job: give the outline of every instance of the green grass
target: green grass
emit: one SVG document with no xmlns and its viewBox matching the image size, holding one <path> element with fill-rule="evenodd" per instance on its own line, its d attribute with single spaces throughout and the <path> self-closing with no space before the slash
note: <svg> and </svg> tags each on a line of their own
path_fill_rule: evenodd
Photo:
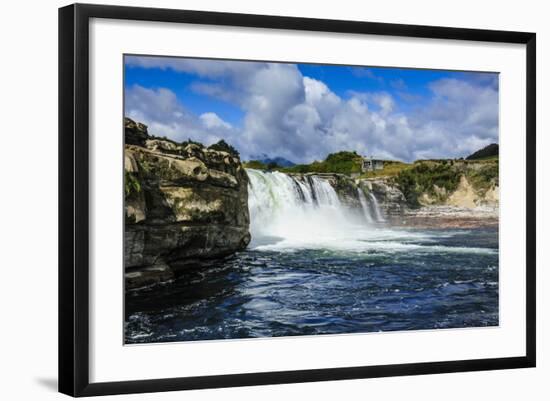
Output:
<svg viewBox="0 0 550 401">
<path fill-rule="evenodd" d="M 413 165 L 397 161 L 385 161 L 384 164 L 384 168 L 380 170 L 370 171 L 361 174 L 360 178 L 368 178 L 389 177 L 393 177 L 397 175 L 403 171 L 409 169 L 413 167 Z"/>
</svg>

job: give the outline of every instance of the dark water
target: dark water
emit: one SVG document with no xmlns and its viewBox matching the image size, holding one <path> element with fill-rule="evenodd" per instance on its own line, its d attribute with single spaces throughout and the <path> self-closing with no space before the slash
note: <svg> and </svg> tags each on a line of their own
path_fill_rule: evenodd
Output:
<svg viewBox="0 0 550 401">
<path fill-rule="evenodd" d="M 429 230 L 408 240 L 409 234 L 418 234 L 418 230 L 386 233 L 381 240 L 370 239 L 328 249 L 318 249 L 314 247 L 258 246 L 199 271 L 191 272 L 173 284 L 126 294 L 125 338 L 127 343 L 138 343 L 322 334 L 494 326 L 498 324 L 498 235 L 496 229 L 471 229 L 467 230 Z"/>
</svg>

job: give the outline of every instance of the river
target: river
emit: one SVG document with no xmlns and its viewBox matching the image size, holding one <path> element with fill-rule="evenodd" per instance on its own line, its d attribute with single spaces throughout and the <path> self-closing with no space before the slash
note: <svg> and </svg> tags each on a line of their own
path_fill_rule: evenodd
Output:
<svg viewBox="0 0 550 401">
<path fill-rule="evenodd" d="M 281 173 L 269 173 L 248 169 L 252 241 L 246 250 L 188 273 L 172 284 L 127 293 L 125 309 L 125 343 L 137 343 L 303 335 L 496 326 L 499 322 L 498 305 L 498 229 L 494 227 L 477 227 L 466 229 L 396 227 L 387 222 L 372 195 L 357 194 L 362 209 L 354 210 L 343 206 L 328 180 L 315 176 L 297 178 Z"/>
</svg>

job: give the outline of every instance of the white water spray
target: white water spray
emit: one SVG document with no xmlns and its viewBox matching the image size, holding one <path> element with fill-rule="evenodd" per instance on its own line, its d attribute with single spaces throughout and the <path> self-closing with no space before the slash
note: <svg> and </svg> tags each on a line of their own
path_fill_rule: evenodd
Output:
<svg viewBox="0 0 550 401">
<path fill-rule="evenodd" d="M 356 218 L 359 210 L 353 210 L 343 204 L 328 179 L 314 175 L 305 175 L 295 176 L 278 172 L 265 172 L 253 169 L 246 169 L 250 180 L 249 187 L 249 205 L 251 221 L 250 228 L 254 245 L 283 241 L 294 244 L 333 244 L 359 240 L 359 236 L 364 238 L 364 232 L 373 231 L 373 222 L 379 220 L 379 210 L 375 219 L 374 215 L 375 205 L 365 197 L 361 190 L 358 194 L 365 220 Z"/>
<path fill-rule="evenodd" d="M 299 178 L 279 172 L 264 172 L 252 169 L 246 169 L 250 180 L 249 189 L 249 206 L 251 218 L 251 231 L 253 238 L 264 237 L 278 237 L 287 238 L 295 236 L 326 235 L 330 235 L 350 222 L 347 212 L 341 204 L 337 194 L 328 181 L 316 176 L 303 176 Z"/>
<path fill-rule="evenodd" d="M 371 215 L 370 208 L 367 200 L 362 189 L 359 187 L 357 187 L 357 191 L 359 200 L 360 202 L 364 217 L 368 223 L 372 223 L 373 219 Z"/>
<path fill-rule="evenodd" d="M 385 220 L 382 215 L 380 210 L 378 202 L 375 196 L 371 193 L 369 193 L 369 198 L 371 199 L 374 212 L 376 217 L 376 221 L 380 222 L 384 222 Z"/>
</svg>

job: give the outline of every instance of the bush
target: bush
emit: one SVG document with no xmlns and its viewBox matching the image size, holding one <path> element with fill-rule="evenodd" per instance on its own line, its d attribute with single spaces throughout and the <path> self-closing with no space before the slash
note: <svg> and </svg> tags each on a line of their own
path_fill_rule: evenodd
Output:
<svg viewBox="0 0 550 401">
<path fill-rule="evenodd" d="M 213 150 L 226 152 L 235 157 L 239 158 L 240 156 L 239 152 L 232 146 L 227 143 L 226 143 L 223 139 L 218 142 L 208 147 L 208 149 L 212 149 Z"/>
<path fill-rule="evenodd" d="M 125 171 L 125 198 L 126 198 L 135 193 L 139 193 L 141 190 L 141 185 L 136 175 L 127 171 Z"/>
<path fill-rule="evenodd" d="M 181 144 L 182 148 L 184 148 L 188 145 L 191 144 L 199 146 L 200 148 L 204 148 L 204 145 L 202 143 L 195 141 L 194 141 L 189 138 L 187 141 L 182 141 Z"/>
<path fill-rule="evenodd" d="M 251 161 L 244 162 L 243 165 L 246 168 L 248 168 L 260 170 L 267 170 L 268 168 L 268 166 L 262 162 L 258 160 L 249 160 Z"/>
<path fill-rule="evenodd" d="M 344 151 L 340 151 L 340 152 L 329 154 L 324 161 L 315 161 L 309 164 L 302 164 L 280 169 L 281 171 L 299 173 L 308 173 L 312 172 L 317 173 L 340 173 L 344 174 L 357 173 L 361 173 L 361 164 L 362 158 L 356 152 Z"/>
<path fill-rule="evenodd" d="M 419 206 L 418 197 L 423 193 L 427 193 L 433 196 L 437 195 L 434 190 L 434 186 L 445 189 L 447 193 L 452 192 L 457 188 L 460 181 L 461 173 L 449 163 L 434 163 L 422 162 L 409 169 L 404 170 L 395 176 L 394 181 L 403 193 L 409 204 L 415 206 Z"/>
<path fill-rule="evenodd" d="M 467 177 L 471 183 L 476 189 L 481 190 L 486 190 L 498 184 L 499 170 L 499 164 L 497 159 L 493 162 L 484 164 L 478 169 L 473 170 L 467 174 Z"/>
</svg>

